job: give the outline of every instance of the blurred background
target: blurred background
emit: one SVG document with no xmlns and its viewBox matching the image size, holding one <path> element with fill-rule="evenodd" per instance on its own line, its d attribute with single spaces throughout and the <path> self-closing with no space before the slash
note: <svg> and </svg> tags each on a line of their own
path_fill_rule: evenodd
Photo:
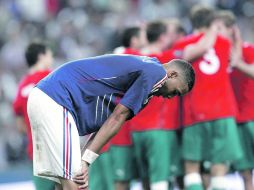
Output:
<svg viewBox="0 0 254 190">
<path fill-rule="evenodd" d="M 237 21 L 240 27 L 243 39 L 250 42 L 254 42 L 254 0 L 0 0 L 0 189 L 7 189 L 6 183 L 10 182 L 25 181 L 30 180 L 30 170 L 27 170 L 27 159 L 25 146 L 26 137 L 19 134 L 16 129 L 14 115 L 12 111 L 12 102 L 15 97 L 18 82 L 27 70 L 24 55 L 24 51 L 26 47 L 31 40 L 38 39 L 48 42 L 54 53 L 55 59 L 54 68 L 70 60 L 103 54 L 110 52 L 119 45 L 119 35 L 122 29 L 128 26 L 145 23 L 148 21 L 165 18 L 176 17 L 180 19 L 188 32 L 192 31 L 188 18 L 189 11 L 192 6 L 197 3 L 201 3 L 208 4 L 221 9 L 231 9 L 237 16 Z M 32 188 L 32 184 L 24 182 L 22 190 Z M 1 187 L 1 183 L 5 185 Z"/>
</svg>

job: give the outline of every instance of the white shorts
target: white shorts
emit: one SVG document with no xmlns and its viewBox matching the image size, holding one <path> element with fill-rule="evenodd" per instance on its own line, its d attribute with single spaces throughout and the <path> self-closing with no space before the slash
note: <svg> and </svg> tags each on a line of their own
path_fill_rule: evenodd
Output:
<svg viewBox="0 0 254 190">
<path fill-rule="evenodd" d="M 28 100 L 27 109 L 29 117 L 32 130 L 33 144 L 33 163 L 34 175 L 48 178 L 57 182 L 60 183 L 59 178 L 72 179 L 77 173 L 81 171 L 81 156 L 80 141 L 78 131 L 75 123 L 73 118 L 71 114 L 67 109 L 62 106 L 58 104 L 46 94 L 39 89 L 35 87 L 31 92 Z"/>
</svg>

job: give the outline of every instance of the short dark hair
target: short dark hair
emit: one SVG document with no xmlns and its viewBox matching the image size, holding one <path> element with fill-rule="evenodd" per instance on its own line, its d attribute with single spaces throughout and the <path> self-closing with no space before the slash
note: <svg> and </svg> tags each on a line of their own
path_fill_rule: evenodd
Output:
<svg viewBox="0 0 254 190">
<path fill-rule="evenodd" d="M 182 59 L 174 59 L 169 62 L 169 65 L 174 65 L 180 69 L 182 73 L 182 75 L 188 86 L 188 90 L 191 91 L 195 83 L 195 72 L 191 64 L 188 62 Z"/>
<path fill-rule="evenodd" d="M 29 44 L 26 50 L 25 55 L 26 60 L 28 67 L 32 67 L 38 60 L 38 56 L 41 54 L 45 54 L 47 50 L 47 46 L 44 44 L 40 42 L 32 42 L 34 43 Z"/>
<path fill-rule="evenodd" d="M 129 46 L 130 48 L 131 39 L 134 37 L 138 37 L 140 34 L 140 28 L 138 27 L 130 27 L 128 28 L 127 28 L 123 31 L 122 36 L 122 44 L 123 46 L 128 48 Z"/>
<path fill-rule="evenodd" d="M 209 27 L 214 20 L 215 18 L 215 11 L 212 7 L 201 5 L 196 5 L 192 7 L 190 15 L 190 19 L 192 24 L 192 27 L 195 29 L 199 29 L 205 27 Z"/>
<path fill-rule="evenodd" d="M 222 20 L 226 27 L 230 27 L 234 25 L 235 23 L 236 25 L 236 18 L 233 12 L 228 10 L 219 10 L 221 11 L 217 11 L 215 17 L 217 19 Z"/>
<path fill-rule="evenodd" d="M 149 23 L 146 28 L 147 40 L 151 43 L 157 41 L 161 34 L 163 34 L 167 32 L 167 26 L 161 21 L 155 21 L 150 23 Z"/>
<path fill-rule="evenodd" d="M 185 29 L 181 23 L 179 26 L 178 24 L 176 30 L 177 34 L 181 34 L 186 35 L 187 33 Z"/>
</svg>

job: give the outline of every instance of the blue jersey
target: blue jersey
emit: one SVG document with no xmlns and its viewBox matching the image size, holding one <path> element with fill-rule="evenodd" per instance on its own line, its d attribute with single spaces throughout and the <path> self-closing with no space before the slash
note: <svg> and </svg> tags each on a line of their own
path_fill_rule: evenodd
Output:
<svg viewBox="0 0 254 190">
<path fill-rule="evenodd" d="M 143 56 L 123 55 L 104 55 L 102 56 L 94 57 L 75 61 L 64 64 L 41 81 L 37 86 L 39 88 L 59 104 L 66 108 L 72 113 L 78 128 L 79 135 L 83 135 L 98 131 L 102 125 L 113 111 L 116 105 L 119 103 L 130 109 L 132 116 L 136 115 L 148 102 L 154 92 L 160 88 L 167 77 L 165 70 L 157 59 Z"/>
</svg>

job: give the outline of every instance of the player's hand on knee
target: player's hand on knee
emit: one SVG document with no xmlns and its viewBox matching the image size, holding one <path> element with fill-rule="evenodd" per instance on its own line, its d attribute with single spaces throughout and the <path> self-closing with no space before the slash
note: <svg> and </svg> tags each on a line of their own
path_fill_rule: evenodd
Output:
<svg viewBox="0 0 254 190">
<path fill-rule="evenodd" d="M 88 180 L 87 183 L 79 186 L 79 190 L 88 190 Z"/>
<path fill-rule="evenodd" d="M 74 182 L 79 185 L 79 189 L 84 190 L 88 189 L 88 164 L 84 161 L 82 161 L 82 168 L 81 172 L 76 175 L 73 179 Z"/>
</svg>

